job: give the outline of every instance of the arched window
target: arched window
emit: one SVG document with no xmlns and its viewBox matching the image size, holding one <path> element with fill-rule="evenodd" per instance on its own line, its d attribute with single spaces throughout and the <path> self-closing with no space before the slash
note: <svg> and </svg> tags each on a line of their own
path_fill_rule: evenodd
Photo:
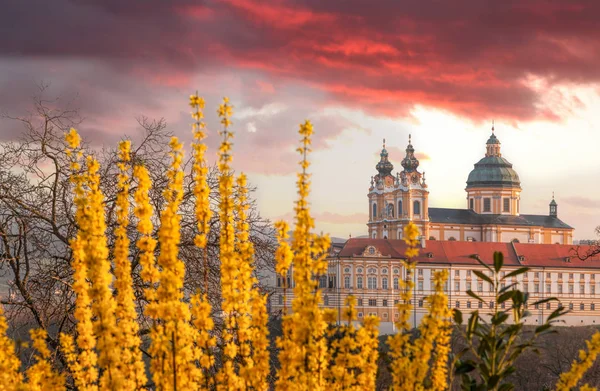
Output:
<svg viewBox="0 0 600 391">
<path fill-rule="evenodd" d="M 421 213 L 421 206 L 420 201 L 414 201 L 413 204 L 413 214 L 418 215 L 422 214 Z"/>
<path fill-rule="evenodd" d="M 376 219 L 377 217 L 377 204 L 375 203 L 373 203 L 372 208 L 372 219 Z"/>
<path fill-rule="evenodd" d="M 472 210 L 474 210 L 474 200 L 475 199 L 471 198 L 469 200 L 469 208 Z"/>
<path fill-rule="evenodd" d="M 375 277 L 369 276 L 368 279 L 368 289 L 377 289 L 377 278 Z"/>
<path fill-rule="evenodd" d="M 393 280 L 393 289 L 398 290 L 399 290 L 399 278 L 395 277 Z"/>
<path fill-rule="evenodd" d="M 452 241 L 456 241 L 456 238 L 455 237 L 451 237 L 447 240 Z"/>
<path fill-rule="evenodd" d="M 387 206 L 387 216 L 393 218 L 394 216 L 394 205 L 391 203 L 390 202 Z"/>
<path fill-rule="evenodd" d="M 437 239 L 433 236 L 431 236 L 430 235 L 429 240 L 435 240 Z"/>
<path fill-rule="evenodd" d="M 344 286 L 346 289 L 350 288 L 350 278 L 349 276 L 345 276 L 344 279 Z"/>
<path fill-rule="evenodd" d="M 402 200 L 399 200 L 398 203 L 398 209 L 397 207 L 398 213 L 398 217 L 402 217 L 403 213 L 402 206 Z"/>
<path fill-rule="evenodd" d="M 372 238 L 375 239 L 376 239 L 377 233 L 374 231 L 372 234 Z"/>
<path fill-rule="evenodd" d="M 388 279 L 387 277 L 383 277 L 382 280 L 382 289 L 388 289 Z"/>
<path fill-rule="evenodd" d="M 359 289 L 363 289 L 363 277 L 359 276 L 358 278 L 357 276 L 357 288 Z"/>
<path fill-rule="evenodd" d="M 511 242 L 515 243 L 519 243 L 520 241 L 516 238 L 515 238 L 511 240 L 513 241 Z"/>
</svg>

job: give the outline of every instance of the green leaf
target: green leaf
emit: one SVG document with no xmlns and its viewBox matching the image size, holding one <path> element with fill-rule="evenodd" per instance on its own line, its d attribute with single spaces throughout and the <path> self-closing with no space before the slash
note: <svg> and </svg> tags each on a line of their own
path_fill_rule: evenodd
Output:
<svg viewBox="0 0 600 391">
<path fill-rule="evenodd" d="M 453 311 L 453 318 L 456 324 L 458 325 L 462 325 L 463 321 L 463 316 L 461 311 L 455 308 Z"/>
<path fill-rule="evenodd" d="M 472 255 L 469 257 L 476 260 L 476 261 L 487 269 L 491 271 L 493 270 L 479 258 L 480 257 L 476 255 Z"/>
<path fill-rule="evenodd" d="M 474 274 L 479 277 L 479 278 L 488 282 L 491 284 L 493 284 L 493 282 L 491 278 L 483 273 L 483 272 L 477 270 L 473 270 Z"/>
<path fill-rule="evenodd" d="M 538 334 L 543 332 L 551 328 L 552 326 L 552 325 L 547 323 L 540 326 L 536 327 L 535 332 L 535 334 Z"/>
<path fill-rule="evenodd" d="M 515 295 L 515 291 L 511 291 L 505 292 L 500 295 L 497 300 L 498 304 L 500 304 L 510 299 Z"/>
<path fill-rule="evenodd" d="M 503 324 L 509 316 L 506 312 L 499 312 L 493 316 L 491 320 L 492 324 L 493 324 L 497 326 Z"/>
<path fill-rule="evenodd" d="M 455 374 L 463 374 L 468 373 L 472 371 L 476 368 L 475 363 L 471 360 L 466 360 L 468 361 L 460 362 L 456 365 Z"/>
<path fill-rule="evenodd" d="M 471 290 L 467 290 L 467 294 L 475 299 L 484 303 L 485 303 L 485 301 Z"/>
<path fill-rule="evenodd" d="M 519 275 L 525 273 L 531 269 L 527 267 L 523 267 L 518 269 L 517 269 L 509 273 L 504 277 L 502 277 L 502 280 Z"/>
<path fill-rule="evenodd" d="M 498 383 L 500 381 L 500 377 L 497 375 L 493 375 L 488 379 L 487 386 L 491 389 L 493 389 Z"/>
<path fill-rule="evenodd" d="M 502 252 L 494 252 L 494 268 L 496 273 L 499 273 L 503 265 L 504 257 Z"/>
<path fill-rule="evenodd" d="M 467 327 L 467 331 L 468 339 L 470 339 L 471 335 L 476 331 L 479 317 L 478 315 L 478 311 L 477 310 L 473 312 L 472 313 L 469 319 Z"/>
<path fill-rule="evenodd" d="M 510 289 L 517 285 L 517 283 L 511 283 L 511 284 L 504 287 L 499 290 L 499 293 L 502 293 L 506 291 L 511 290 L 516 292 L 516 290 Z"/>
<path fill-rule="evenodd" d="M 557 301 L 559 300 L 555 297 L 549 297 L 551 298 L 547 298 L 534 302 L 534 305 L 541 304 L 553 301 Z"/>
</svg>

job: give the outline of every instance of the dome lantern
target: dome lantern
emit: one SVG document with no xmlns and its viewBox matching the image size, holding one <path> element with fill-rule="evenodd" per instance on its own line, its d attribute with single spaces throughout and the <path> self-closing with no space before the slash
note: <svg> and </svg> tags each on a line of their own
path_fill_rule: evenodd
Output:
<svg viewBox="0 0 600 391">
<path fill-rule="evenodd" d="M 498 139 L 495 135 L 494 130 L 494 125 L 492 122 L 492 133 L 486 143 L 486 157 L 494 156 L 495 157 L 501 157 L 500 148 L 500 142 Z"/>
</svg>

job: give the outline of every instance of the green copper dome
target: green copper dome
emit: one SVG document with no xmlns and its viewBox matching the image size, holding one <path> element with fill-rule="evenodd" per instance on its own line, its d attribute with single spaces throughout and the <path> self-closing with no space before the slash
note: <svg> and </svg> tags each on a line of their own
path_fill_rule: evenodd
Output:
<svg viewBox="0 0 600 391">
<path fill-rule="evenodd" d="M 512 164 L 500 156 L 486 156 L 473 166 L 476 166 L 470 173 L 467 180 L 467 188 L 478 187 L 516 187 L 520 189 L 520 180 L 516 171 L 512 168 Z"/>
</svg>

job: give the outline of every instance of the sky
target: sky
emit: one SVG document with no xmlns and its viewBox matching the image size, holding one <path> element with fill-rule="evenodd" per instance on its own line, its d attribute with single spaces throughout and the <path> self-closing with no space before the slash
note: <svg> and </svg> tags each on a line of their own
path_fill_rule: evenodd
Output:
<svg viewBox="0 0 600 391">
<path fill-rule="evenodd" d="M 0 13 L 0 112 L 18 116 L 28 111 L 40 83 L 50 84 L 44 94 L 76 107 L 85 119 L 78 130 L 95 146 L 114 145 L 122 138 L 139 136 L 138 117 L 165 118 L 169 129 L 190 145 L 189 95 L 197 90 L 206 100 L 210 152 L 218 145 L 216 108 L 224 95 L 234 104 L 234 166 L 249 175 L 261 213 L 270 219 L 292 219 L 297 163 L 298 125 L 308 118 L 315 126 L 311 171 L 313 184 L 311 202 L 317 230 L 341 237 L 365 235 L 368 210 L 367 193 L 384 137 L 394 167 L 399 168 L 410 133 L 430 188 L 430 206 L 466 208 L 466 177 L 483 154 L 493 120 L 504 158 L 512 162 L 522 181 L 521 212 L 528 214 L 546 214 L 554 191 L 560 218 L 575 228 L 575 239 L 595 239 L 594 228 L 600 224 L 600 124 L 600 3 L 596 1 L 425 1 L 387 0 L 370 1 L 274 0 L 171 1 L 157 0 L 34 0 L 5 2 Z M 16 138 L 21 130 L 12 122 L 0 121 L 0 142 Z"/>
</svg>

